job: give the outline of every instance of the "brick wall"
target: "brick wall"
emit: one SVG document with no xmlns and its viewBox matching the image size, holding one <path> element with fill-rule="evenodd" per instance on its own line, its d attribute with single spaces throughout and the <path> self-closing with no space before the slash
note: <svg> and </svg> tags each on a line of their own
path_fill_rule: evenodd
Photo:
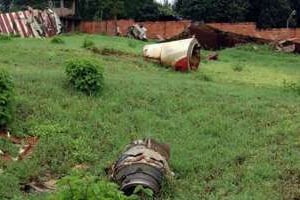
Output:
<svg viewBox="0 0 300 200">
<path fill-rule="evenodd" d="M 300 28 L 294 29 L 279 28 L 275 29 L 263 29 L 265 30 L 256 29 L 256 27 L 255 23 L 208 23 L 207 25 L 226 32 L 230 32 L 239 34 L 247 36 L 249 36 L 266 39 L 269 40 L 279 40 L 289 38 L 300 38 Z"/>
<path fill-rule="evenodd" d="M 115 35 L 117 26 L 119 27 L 122 34 L 122 35 L 126 35 L 129 26 L 130 26 L 136 23 L 134 20 L 119 20 L 115 22 L 114 20 L 110 20 L 106 21 L 84 21 L 80 23 L 80 25 L 79 29 L 81 32 L 93 34 L 91 33 L 104 33 L 108 35 Z M 148 38 L 155 39 L 159 36 L 166 38 L 170 38 L 180 33 L 184 30 L 190 25 L 190 21 L 167 21 L 165 22 L 144 22 L 140 23 L 142 24 L 148 29 L 147 34 Z"/>
<path fill-rule="evenodd" d="M 247 36 L 249 36 L 271 40 L 279 40 L 289 38 L 299 38 L 300 42 L 300 28 L 288 30 L 284 28 L 280 29 L 270 29 L 264 30 L 256 29 L 255 23 L 248 22 L 244 23 L 208 23 L 207 25 L 226 32 L 229 32 Z M 167 39 L 179 34 L 188 27 L 192 22 L 187 20 L 185 21 L 177 21 L 155 22 L 141 22 L 147 29 L 147 34 L 148 38 L 155 39 L 159 36 Z M 95 21 L 91 22 L 89 21 L 85 21 L 81 22 L 79 30 L 86 33 L 104 33 L 108 35 L 115 35 L 117 25 L 120 29 L 122 35 L 125 35 L 128 29 L 128 27 L 136 23 L 134 20 L 119 20 L 115 22 L 114 20 L 109 20 L 107 21 Z"/>
</svg>

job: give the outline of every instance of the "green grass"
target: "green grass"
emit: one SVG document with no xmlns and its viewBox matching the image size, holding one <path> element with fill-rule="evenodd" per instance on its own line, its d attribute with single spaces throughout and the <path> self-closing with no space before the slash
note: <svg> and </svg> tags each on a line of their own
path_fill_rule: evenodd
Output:
<svg viewBox="0 0 300 200">
<path fill-rule="evenodd" d="M 44 196 L 23 194 L 19 189 L 18 185 L 37 179 L 43 180 L 62 177 L 69 173 L 75 165 L 83 163 L 89 166 L 88 172 L 106 179 L 104 169 L 116 159 L 127 143 L 133 139 L 151 137 L 171 145 L 172 154 L 170 164 L 176 175 L 163 192 L 162 199 L 289 199 L 300 198 L 299 184 L 300 168 L 300 95 L 293 91 L 287 91 L 284 87 L 284 81 L 300 83 L 300 56 L 273 52 L 265 46 L 254 47 L 250 45 L 220 51 L 219 61 L 202 62 L 199 72 L 180 73 L 161 67 L 157 64 L 144 61 L 141 56 L 144 43 L 121 38 L 98 36 L 75 35 L 60 37 L 66 42 L 62 45 L 53 45 L 50 38 L 44 40 L 15 38 L 8 42 L 0 42 L 0 67 L 8 70 L 14 77 L 17 108 L 16 118 L 12 126 L 11 133 L 17 135 L 33 135 L 40 136 L 40 141 L 31 158 L 18 162 L 0 165 L 4 171 L 0 176 L 0 196 L 5 197 L 43 199 Z M 105 88 L 101 97 L 89 97 L 73 90 L 67 85 L 64 64 L 67 60 L 78 57 L 98 59 L 105 69 Z M 119 56 L 106 56 L 95 54 L 81 47 L 86 37 L 94 42 L 99 49 L 113 49 L 127 53 Z M 240 70 L 234 70 L 238 65 Z"/>
</svg>

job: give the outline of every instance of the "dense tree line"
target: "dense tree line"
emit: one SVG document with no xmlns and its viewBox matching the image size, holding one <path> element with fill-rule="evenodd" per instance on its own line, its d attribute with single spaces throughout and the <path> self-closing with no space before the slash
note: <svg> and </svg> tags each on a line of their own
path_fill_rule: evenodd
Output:
<svg viewBox="0 0 300 200">
<path fill-rule="evenodd" d="M 134 19 L 138 21 L 167 19 L 170 16 L 172 16 L 172 9 L 170 5 L 166 3 L 167 4 L 162 5 L 158 3 L 153 0 L 77 0 L 77 14 L 79 18 L 85 19 L 94 20 L 122 18 L 129 18 Z M 50 5 L 48 0 L 0 0 L 0 6 L 3 11 L 11 11 L 21 9 L 28 5 L 29 5 L 35 8 L 44 8 Z M 54 2 L 57 0 L 51 0 Z"/>
<path fill-rule="evenodd" d="M 257 22 L 258 27 L 262 28 L 277 27 L 285 27 L 289 16 L 294 9 L 298 11 L 298 15 L 300 16 L 300 0 L 176 0 L 174 7 L 174 10 L 181 15 L 186 18 L 199 21 L 212 22 L 233 22 L 252 21 Z M 300 24 L 300 17 L 295 16 L 291 18 L 290 25 L 292 27 Z"/>
<path fill-rule="evenodd" d="M 179 15 L 183 18 L 186 18 L 197 21 L 212 22 L 235 22 L 252 21 L 257 22 L 258 27 L 262 28 L 277 27 L 285 27 L 289 16 L 293 10 L 298 10 L 297 15 L 290 19 L 290 27 L 300 26 L 300 0 L 176 0 L 172 8 L 165 0 L 164 5 L 159 4 L 153 0 L 77 0 L 77 16 L 83 19 L 100 20 L 122 18 L 128 19 L 129 18 L 139 21 L 151 20 L 174 19 L 173 16 Z M 21 9 L 27 5 L 37 8 L 44 8 L 48 6 L 48 0 L 0 0 L 0 9 L 5 11 Z"/>
</svg>

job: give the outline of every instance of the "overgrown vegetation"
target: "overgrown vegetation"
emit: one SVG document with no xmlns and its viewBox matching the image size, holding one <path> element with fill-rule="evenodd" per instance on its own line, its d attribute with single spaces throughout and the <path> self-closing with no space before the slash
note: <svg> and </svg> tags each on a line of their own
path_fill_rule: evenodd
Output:
<svg viewBox="0 0 300 200">
<path fill-rule="evenodd" d="M 59 189 L 58 192 L 50 197 L 49 200 L 137 200 L 137 198 L 125 196 L 118 188 L 118 186 L 113 183 L 106 181 L 100 180 L 98 177 L 77 172 L 73 175 L 67 176 L 60 180 L 58 184 Z"/>
<path fill-rule="evenodd" d="M 11 122 L 13 118 L 13 83 L 12 78 L 8 72 L 2 69 L 0 69 L 0 130 L 8 128 L 8 126 Z"/>
<path fill-rule="evenodd" d="M 283 83 L 284 88 L 289 91 L 291 91 L 299 95 L 300 95 L 300 81 L 296 82 L 291 82 L 284 80 Z"/>
<path fill-rule="evenodd" d="M 4 34 L 1 34 L 0 32 L 0 41 L 8 41 L 12 40 L 12 37 L 8 35 Z"/>
<path fill-rule="evenodd" d="M 56 44 L 65 44 L 65 41 L 60 37 L 56 37 L 58 36 L 54 37 L 51 39 L 51 43 Z"/>
<path fill-rule="evenodd" d="M 298 83 L 300 76 L 300 55 L 273 52 L 265 46 L 251 45 L 221 50 L 217 62 L 209 61 L 201 64 L 199 71 L 190 73 L 180 73 L 146 61 L 140 56 L 145 43 L 136 41 L 136 47 L 128 47 L 128 39 L 95 35 L 89 37 L 98 49 L 115 49 L 129 54 L 125 56 L 95 54 L 81 47 L 86 35 L 75 35 L 61 38 L 66 42 L 64 46 L 51 44 L 51 39 L 27 39 L 15 38 L 10 42 L 1 43 L 0 54 L 0 66 L 10 72 L 14 80 L 17 109 L 10 131 L 12 135 L 26 136 L 30 135 L 39 136 L 39 142 L 30 157 L 22 161 L 8 163 L 0 160 L 0 199 L 46 199 L 44 194 L 25 194 L 20 188 L 20 184 L 29 183 L 34 180 L 45 181 L 65 177 L 78 165 L 88 165 L 86 173 L 98 178 L 100 183 L 107 179 L 104 169 L 116 160 L 126 145 L 133 139 L 148 137 L 170 144 L 171 148 L 170 166 L 175 175 L 170 186 L 163 185 L 163 196 L 158 198 L 162 200 L 211 199 L 299 199 L 299 183 L 298 179 L 300 166 L 299 154 L 300 106 L 300 96 L 292 92 L 287 92 L 283 85 L 284 80 L 291 83 Z M 70 91 L 66 85 L 65 62 L 76 58 L 95 59 L 105 70 L 105 88 L 100 96 L 90 98 L 80 92 Z M 235 63 L 242 63 L 247 68 L 237 73 L 231 68 Z M 5 144 L 1 144 L 0 149 L 7 149 L 12 152 L 16 151 Z M 58 193 L 67 187 L 58 187 Z"/>
<path fill-rule="evenodd" d="M 83 48 L 87 49 L 91 49 L 96 46 L 95 45 L 95 44 L 91 39 L 85 38 L 83 43 L 82 46 Z"/>
<path fill-rule="evenodd" d="M 68 80 L 72 85 L 74 88 L 85 93 L 89 95 L 93 95 L 97 94 L 101 92 L 104 86 L 104 82 L 103 69 L 101 65 L 96 60 L 88 59 L 74 59 L 76 60 L 69 61 L 66 65 L 66 72 L 68 79 Z"/>
</svg>

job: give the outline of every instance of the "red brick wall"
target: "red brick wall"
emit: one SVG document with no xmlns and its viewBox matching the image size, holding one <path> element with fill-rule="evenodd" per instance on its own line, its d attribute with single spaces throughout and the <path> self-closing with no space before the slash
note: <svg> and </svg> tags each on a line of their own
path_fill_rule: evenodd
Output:
<svg viewBox="0 0 300 200">
<path fill-rule="evenodd" d="M 210 23 L 206 25 L 208 25 L 215 28 L 226 32 L 230 32 L 239 34 L 249 36 L 266 39 L 269 40 L 279 40 L 289 38 L 300 38 L 300 28 L 294 29 L 289 29 L 289 30 L 285 28 L 277 29 L 263 29 L 265 30 L 256 29 L 256 27 L 255 23 Z"/>
<path fill-rule="evenodd" d="M 86 33 L 104 33 L 108 35 L 115 35 L 116 27 L 117 26 L 119 27 L 122 34 L 123 35 L 127 34 L 128 27 L 136 23 L 135 21 L 131 20 L 119 20 L 116 22 L 113 20 L 110 20 L 106 21 L 94 21 L 92 22 L 88 21 L 84 21 L 80 23 L 80 31 Z M 148 38 L 155 39 L 156 39 L 158 35 L 163 37 L 165 38 L 169 38 L 179 34 L 180 33 L 186 28 L 190 25 L 190 21 L 169 21 L 165 22 L 144 22 L 140 23 L 142 24 L 148 29 L 147 34 Z"/>
<path fill-rule="evenodd" d="M 264 30 L 256 29 L 255 23 L 247 23 L 208 23 L 207 25 L 226 32 L 230 32 L 248 36 L 256 37 L 265 39 L 270 40 L 277 40 L 289 38 L 300 38 L 300 28 L 288 30 L 284 28 L 280 29 L 270 29 Z M 141 22 L 147 29 L 147 34 L 148 38 L 155 39 L 159 36 L 166 38 L 170 38 L 179 34 L 188 27 L 192 23 L 189 21 L 168 21 L 164 22 Z M 113 19 L 108 21 L 95 21 L 91 22 L 87 21 L 80 22 L 80 31 L 87 33 L 104 33 L 110 35 L 115 35 L 116 31 L 116 25 L 120 28 L 122 35 L 125 35 L 128 29 L 128 27 L 136 23 L 134 20 L 118 20 L 116 23 Z"/>
</svg>

